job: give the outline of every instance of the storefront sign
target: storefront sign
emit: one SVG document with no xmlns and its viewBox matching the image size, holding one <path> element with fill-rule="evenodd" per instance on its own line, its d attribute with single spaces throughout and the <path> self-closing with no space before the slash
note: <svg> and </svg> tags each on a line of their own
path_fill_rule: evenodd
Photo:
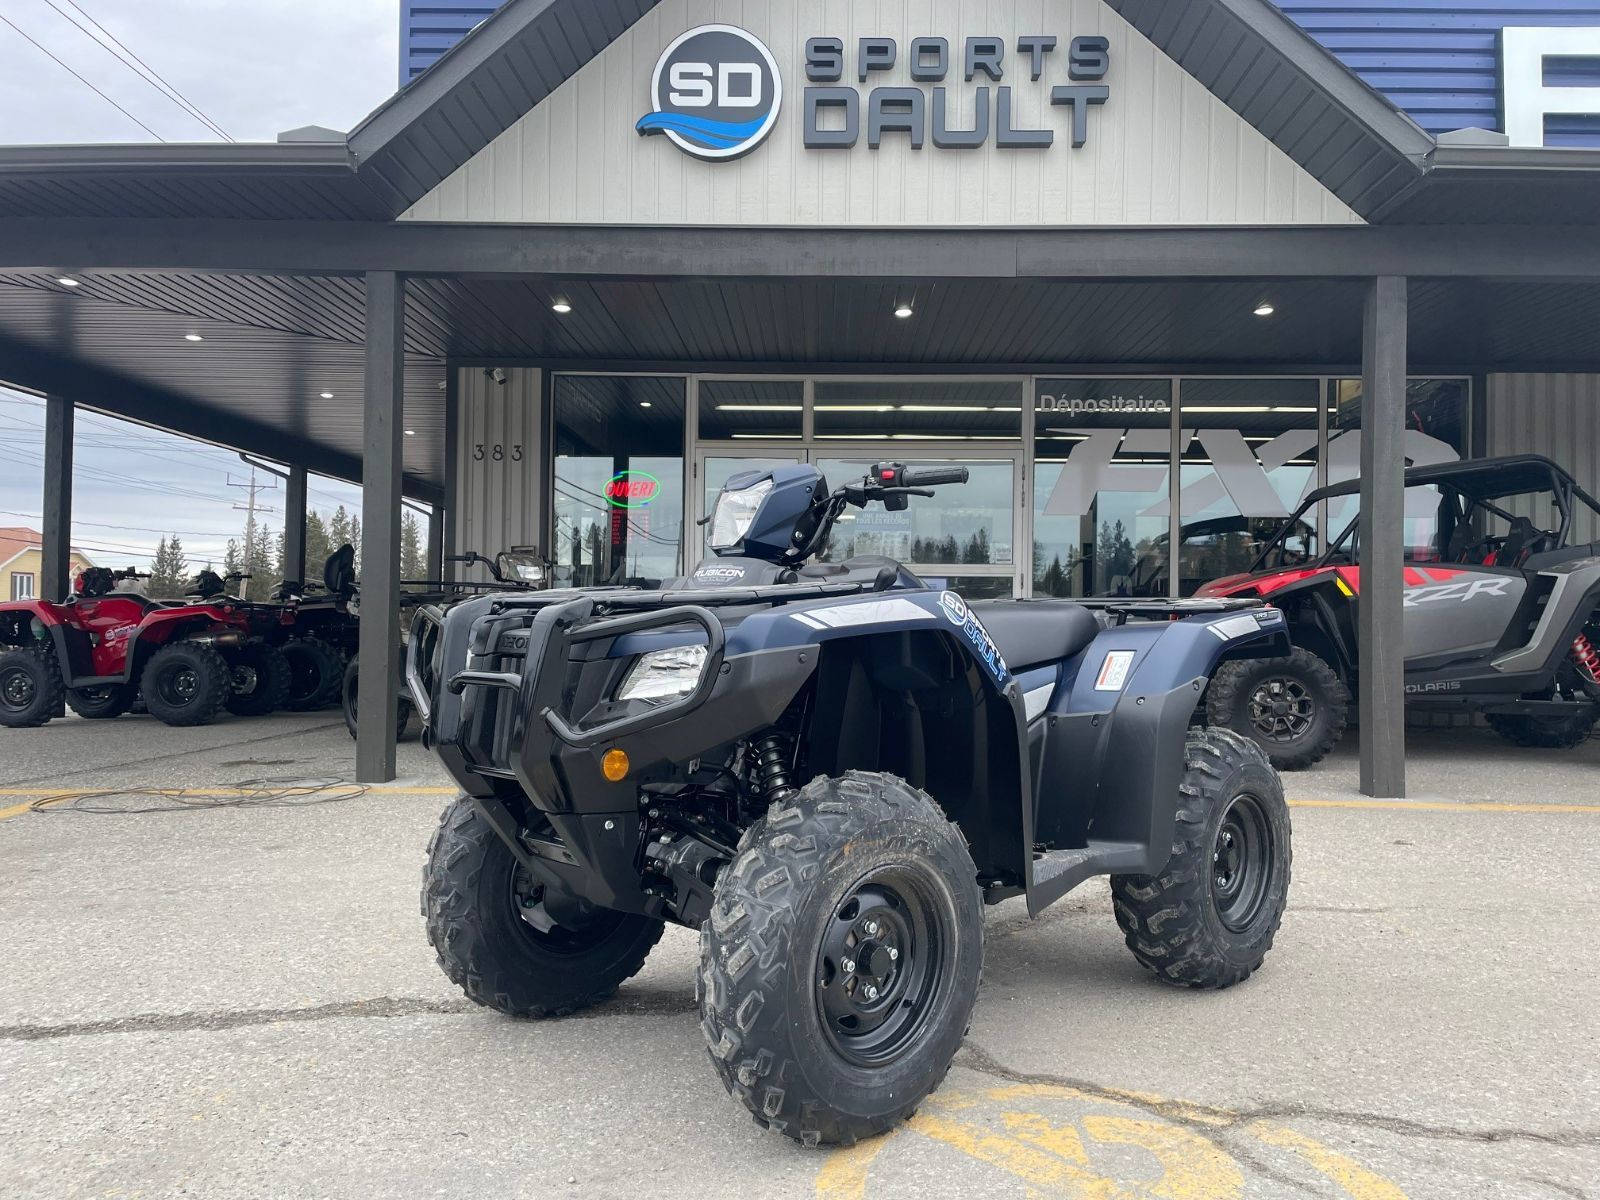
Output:
<svg viewBox="0 0 1600 1200">
<path fill-rule="evenodd" d="M 615 508 L 628 509 L 641 509 L 646 507 L 658 496 L 661 486 L 658 478 L 645 472 L 628 470 L 620 472 L 605 485 L 604 496 L 608 504 Z"/>
<path fill-rule="evenodd" d="M 1547 116 L 1600 116 L 1600 71 L 1595 68 L 1600 56 L 1600 28 L 1539 28 L 1507 27 L 1501 32 L 1502 100 L 1506 133 L 1512 146 L 1537 147 L 1545 146 Z M 1576 82 L 1563 82 L 1563 70 L 1572 70 Z"/>
<path fill-rule="evenodd" d="M 713 24 L 692 29 L 667 46 L 656 65 L 652 82 L 653 110 L 636 124 L 641 135 L 662 133 L 688 155 L 712 161 L 733 159 L 750 152 L 766 138 L 777 121 L 782 105 L 782 80 L 775 59 L 764 43 L 749 32 L 729 25 Z"/>
<path fill-rule="evenodd" d="M 996 36 L 972 36 L 955 45 L 941 36 L 917 36 L 904 48 L 904 66 L 913 84 L 860 87 L 900 65 L 902 49 L 894 37 L 864 37 L 848 48 L 841 38 L 821 36 L 806 40 L 802 143 L 810 150 L 849 150 L 864 140 L 871 150 L 903 136 L 912 149 L 974 150 L 991 143 L 1002 149 L 1046 149 L 1054 144 L 1057 129 L 1018 126 L 1014 81 L 1027 77 L 1024 86 L 1049 87 L 1048 104 L 1063 110 L 1073 148 L 1087 144 L 1090 110 L 1109 100 L 1110 43 L 1104 36 L 1077 36 L 1061 51 L 1055 35 L 1023 35 L 1012 44 Z M 735 159 L 758 147 L 774 129 L 783 104 L 783 82 L 773 54 L 759 38 L 738 27 L 718 24 L 695 27 L 672 42 L 658 59 L 652 79 L 652 110 L 635 125 L 641 135 L 661 133 L 690 156 L 712 161 Z M 970 118 L 956 120 L 951 85 L 970 86 Z M 1052 83 L 1046 77 L 1053 73 L 1069 82 Z"/>
</svg>

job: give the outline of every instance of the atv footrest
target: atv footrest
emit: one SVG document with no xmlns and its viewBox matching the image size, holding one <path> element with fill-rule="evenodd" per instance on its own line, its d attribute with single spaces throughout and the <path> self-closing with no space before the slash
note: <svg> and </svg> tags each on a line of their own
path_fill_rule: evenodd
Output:
<svg viewBox="0 0 1600 1200">
<path fill-rule="evenodd" d="M 1146 847 L 1141 843 L 1099 840 L 1090 842 L 1087 847 L 1052 850 L 1035 857 L 1032 866 L 1032 887 L 1030 891 L 1030 911 L 1036 912 L 1092 875 L 1115 873 L 1142 873 L 1146 868 Z"/>
</svg>

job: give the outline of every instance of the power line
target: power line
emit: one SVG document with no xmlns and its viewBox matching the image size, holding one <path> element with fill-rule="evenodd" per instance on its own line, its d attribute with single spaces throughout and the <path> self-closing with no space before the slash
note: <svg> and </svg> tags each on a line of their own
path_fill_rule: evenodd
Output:
<svg viewBox="0 0 1600 1200">
<path fill-rule="evenodd" d="M 202 111 L 80 6 L 75 0 L 64 0 L 67 4 L 82 16 L 100 36 L 86 28 L 52 0 L 44 0 L 50 7 L 138 76 L 226 141 L 232 142 L 236 140 Z"/>
<path fill-rule="evenodd" d="M 0 14 L 0 20 L 10 27 L 60 66 L 143 129 L 158 141 L 165 143 L 165 139 L 89 80 L 36 40 L 4 14 Z"/>
</svg>

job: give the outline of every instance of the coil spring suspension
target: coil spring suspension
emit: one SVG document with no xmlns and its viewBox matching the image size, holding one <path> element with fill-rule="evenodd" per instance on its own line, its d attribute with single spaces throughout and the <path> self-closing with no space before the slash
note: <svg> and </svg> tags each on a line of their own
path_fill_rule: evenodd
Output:
<svg viewBox="0 0 1600 1200">
<path fill-rule="evenodd" d="M 1586 634 L 1580 633 L 1574 641 L 1571 653 L 1580 670 L 1591 682 L 1600 683 L 1600 652 Z"/>
<path fill-rule="evenodd" d="M 766 802 L 771 803 L 785 799 L 796 792 L 791 780 L 789 766 L 790 743 L 786 735 L 771 733 L 759 739 L 751 745 L 756 789 Z"/>
</svg>

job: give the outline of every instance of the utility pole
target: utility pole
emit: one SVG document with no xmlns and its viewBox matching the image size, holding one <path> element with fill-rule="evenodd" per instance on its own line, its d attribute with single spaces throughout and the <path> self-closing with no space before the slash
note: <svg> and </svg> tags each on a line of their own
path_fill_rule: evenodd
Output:
<svg viewBox="0 0 1600 1200">
<path fill-rule="evenodd" d="M 233 505 L 234 510 L 247 512 L 243 566 L 246 573 L 253 573 L 256 567 L 257 513 L 276 512 L 274 508 L 259 504 L 257 498 L 259 493 L 277 490 L 278 482 L 275 476 L 270 485 L 257 483 L 256 470 L 253 464 L 248 482 L 233 480 L 230 472 L 227 478 L 228 486 L 248 492 L 248 503 Z M 240 598 L 249 600 L 254 579 L 244 580 Z"/>
</svg>

